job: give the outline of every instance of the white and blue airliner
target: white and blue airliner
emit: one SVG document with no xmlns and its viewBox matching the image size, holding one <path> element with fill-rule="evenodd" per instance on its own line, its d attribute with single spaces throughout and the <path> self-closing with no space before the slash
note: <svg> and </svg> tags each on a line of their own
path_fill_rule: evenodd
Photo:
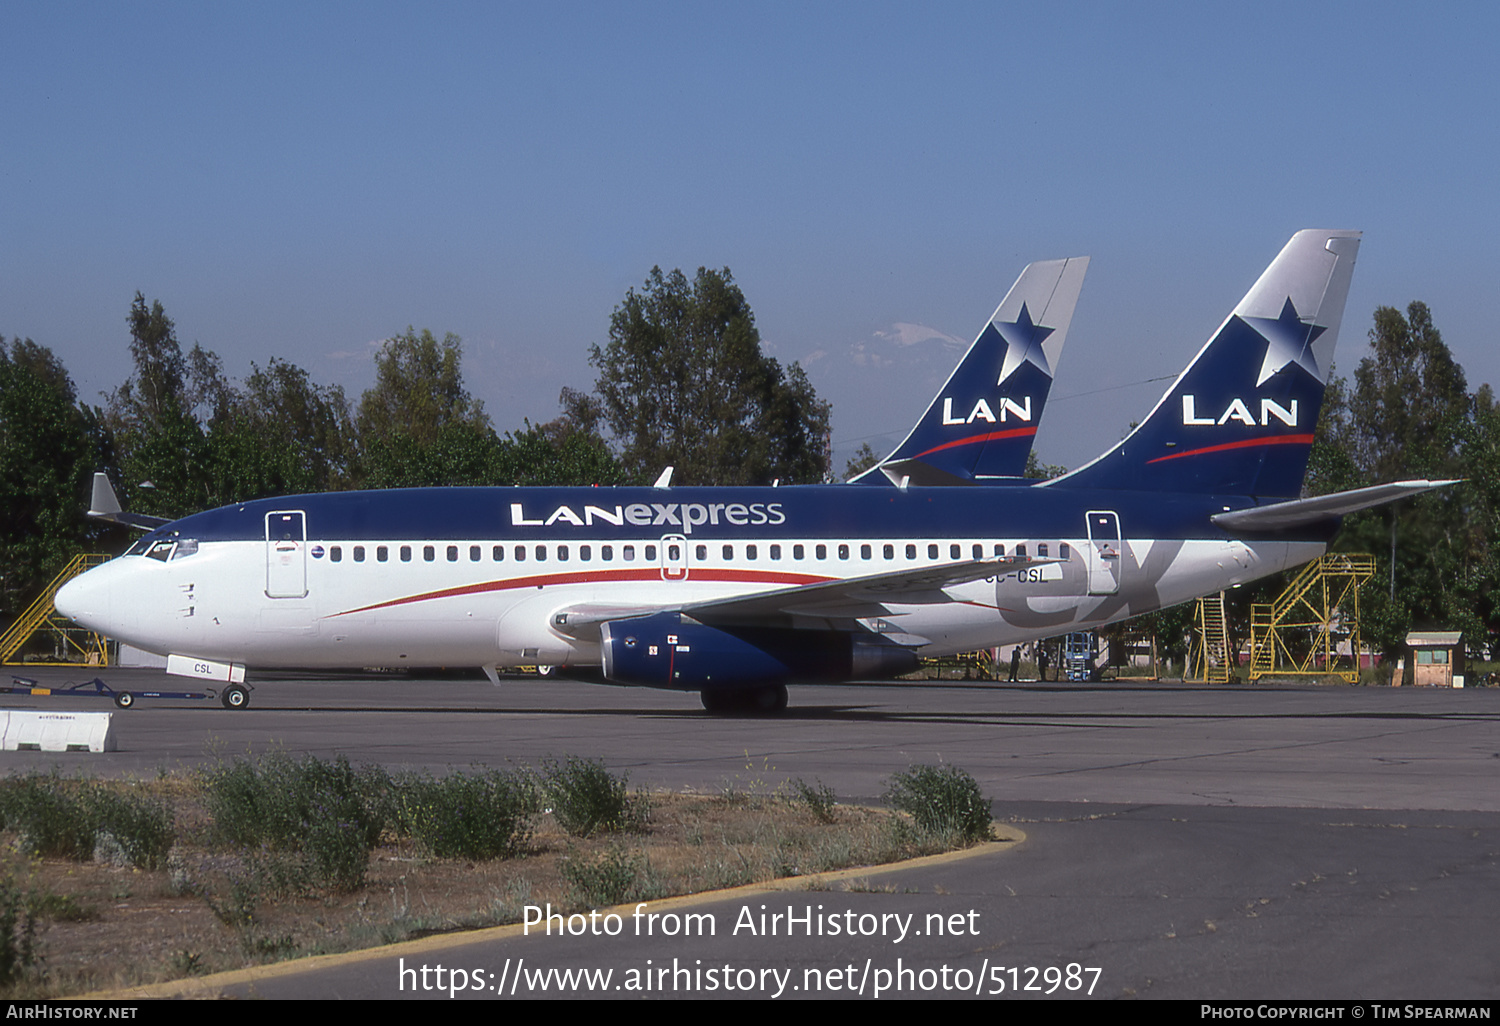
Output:
<svg viewBox="0 0 1500 1026">
<path fill-rule="evenodd" d="M 1137 428 L 1104 455 L 1059 479 L 1018 479 L 1014 456 L 988 463 L 985 448 L 1029 427 L 1022 392 L 1001 390 L 976 414 L 975 392 L 938 397 L 924 422 L 882 468 L 885 487 L 859 486 L 408 489 L 303 495 L 239 503 L 150 527 L 124 556 L 81 576 L 58 592 L 57 609 L 90 629 L 167 657 L 172 672 L 226 683 L 224 704 L 244 707 L 246 668 L 469 665 L 497 680 L 499 668 L 533 664 L 588 668 L 608 683 L 700 692 L 704 708 L 774 711 L 786 706 L 788 684 L 866 679 L 909 671 L 919 659 L 1102 626 L 1291 568 L 1322 555 L 1343 514 L 1442 485 L 1414 480 L 1304 500 L 1302 483 L 1359 242 L 1357 231 L 1299 231 Z M 1047 337 L 1065 334 L 1085 265 L 1080 260 L 1031 265 L 989 326 L 1005 344 L 997 386 L 1023 370 L 1052 371 Z M 120 512 L 106 481 L 94 512 L 129 522 L 144 519 Z"/>
</svg>

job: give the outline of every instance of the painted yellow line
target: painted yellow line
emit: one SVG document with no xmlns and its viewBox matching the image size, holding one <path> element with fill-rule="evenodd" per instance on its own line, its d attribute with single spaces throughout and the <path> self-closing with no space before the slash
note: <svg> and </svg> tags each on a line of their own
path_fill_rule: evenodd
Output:
<svg viewBox="0 0 1500 1026">
<path fill-rule="evenodd" d="M 79 996 L 76 1000 L 187 999 L 220 997 L 224 988 L 398 956 L 427 954 L 475 944 L 505 940 L 523 935 L 522 924 L 509 925 L 435 935 L 369 949 L 310 957 L 209 975 Z M 1007 838 L 956 851 L 904 861 L 773 880 L 767 882 L 649 901 L 652 911 L 675 910 L 729 899 L 781 892 L 823 890 L 836 883 L 870 878 L 898 871 L 944 865 L 982 855 L 1003 853 L 1026 841 L 1025 833 L 1009 823 L 1002 828 Z M 629 916 L 637 905 L 633 902 L 597 910 L 602 914 L 615 913 Z"/>
</svg>

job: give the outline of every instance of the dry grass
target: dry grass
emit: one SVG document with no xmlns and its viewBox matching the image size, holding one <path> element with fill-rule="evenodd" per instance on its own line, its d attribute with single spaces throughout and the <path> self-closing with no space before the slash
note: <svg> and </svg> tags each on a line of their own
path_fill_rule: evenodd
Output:
<svg viewBox="0 0 1500 1026">
<path fill-rule="evenodd" d="M 38 964 L 8 992 L 11 997 L 61 996 L 178 978 L 306 955 L 365 948 L 430 934 L 517 922 L 526 903 L 566 910 L 608 903 L 581 891 L 579 880 L 598 878 L 626 886 L 621 900 L 643 900 L 895 860 L 951 847 L 943 839 L 921 838 L 906 818 L 886 811 L 839 806 L 828 823 L 792 789 L 770 794 L 762 786 L 711 796 L 652 793 L 648 823 L 638 831 L 571 838 L 548 813 L 534 816 L 532 834 L 522 857 L 490 861 L 443 860 L 424 857 L 413 844 L 387 837 L 370 860 L 365 886 L 350 894 L 317 891 L 285 879 L 288 855 L 228 850 L 212 845 L 198 778 L 184 777 L 119 785 L 172 803 L 179 840 L 166 869 L 154 871 L 19 855 L 12 836 L 0 837 L 0 870 L 26 895 L 37 917 Z"/>
</svg>

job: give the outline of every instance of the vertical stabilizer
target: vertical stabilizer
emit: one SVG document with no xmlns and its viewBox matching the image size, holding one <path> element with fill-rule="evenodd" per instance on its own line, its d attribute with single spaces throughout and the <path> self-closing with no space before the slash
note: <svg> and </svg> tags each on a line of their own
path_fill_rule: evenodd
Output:
<svg viewBox="0 0 1500 1026">
<path fill-rule="evenodd" d="M 1025 269 L 909 435 L 883 463 L 852 480 L 864 484 L 972 484 L 992 477 L 1016 477 L 1023 474 L 1088 266 L 1087 256 L 1032 263 Z"/>
<path fill-rule="evenodd" d="M 1299 495 L 1354 266 L 1361 233 L 1353 231 L 1304 230 L 1295 235 L 1180 376 L 1144 422 L 1105 455 L 1053 483 L 1067 486 L 1290 497 Z"/>
</svg>

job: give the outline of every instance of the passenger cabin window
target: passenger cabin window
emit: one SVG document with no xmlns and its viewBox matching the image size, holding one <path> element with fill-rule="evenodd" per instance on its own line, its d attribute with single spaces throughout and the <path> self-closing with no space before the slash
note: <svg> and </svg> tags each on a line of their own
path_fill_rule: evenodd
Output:
<svg viewBox="0 0 1500 1026">
<path fill-rule="evenodd" d="M 459 558 L 459 550 L 457 545 L 449 545 L 446 549 L 446 557 L 448 562 L 456 562 Z"/>
<path fill-rule="evenodd" d="M 342 558 L 342 553 L 341 546 L 334 546 L 330 547 L 329 554 L 330 562 L 341 562 Z"/>
<path fill-rule="evenodd" d="M 581 545 L 579 551 L 579 556 L 581 561 L 591 561 L 592 557 L 592 549 L 590 545 Z"/>
<path fill-rule="evenodd" d="M 655 545 L 645 545 L 644 558 L 648 561 L 655 561 L 657 558 L 657 550 Z"/>
<path fill-rule="evenodd" d="M 402 545 L 399 552 L 401 561 L 408 562 L 412 559 L 412 550 L 410 546 Z"/>
<path fill-rule="evenodd" d="M 525 561 L 526 557 L 526 550 L 524 545 L 516 545 L 514 551 L 514 557 L 515 561 L 520 562 Z"/>
<path fill-rule="evenodd" d="M 868 544 L 861 544 L 860 551 L 861 559 L 868 560 L 872 558 L 872 547 Z"/>
<path fill-rule="evenodd" d="M 957 560 L 961 558 L 962 549 L 960 544 L 952 543 L 950 546 L 950 559 Z"/>
<path fill-rule="evenodd" d="M 613 561 L 613 547 L 609 545 L 601 546 L 601 559 L 604 561 Z"/>
<path fill-rule="evenodd" d="M 431 545 L 427 545 L 423 547 L 423 555 L 424 561 L 433 561 L 435 558 L 435 548 Z"/>
<path fill-rule="evenodd" d="M 388 561 L 388 547 L 383 545 L 377 547 L 376 552 L 377 561 L 384 562 Z"/>
<path fill-rule="evenodd" d="M 700 544 L 695 547 L 695 558 L 699 561 L 706 561 L 707 557 L 707 545 Z"/>
<path fill-rule="evenodd" d="M 726 561 L 731 561 L 733 558 L 733 546 L 729 544 L 722 545 L 722 558 Z"/>
<path fill-rule="evenodd" d="M 894 545 L 890 543 L 883 544 L 883 557 L 888 560 L 893 559 L 894 557 Z"/>
<path fill-rule="evenodd" d="M 758 547 L 754 544 L 747 544 L 746 549 L 746 556 L 747 560 L 756 560 L 758 557 Z"/>
<path fill-rule="evenodd" d="M 777 560 L 781 559 L 782 552 L 781 545 L 777 544 L 772 544 L 769 548 L 769 555 L 772 560 Z"/>
<path fill-rule="evenodd" d="M 1068 543 L 1059 543 L 1059 555 L 1063 560 L 1071 560 L 1071 549 Z"/>
<path fill-rule="evenodd" d="M 492 561 L 499 562 L 504 560 L 504 547 L 501 545 L 494 545 L 492 548 Z"/>
<path fill-rule="evenodd" d="M 365 550 L 363 546 L 355 546 L 353 550 L 353 560 L 356 562 L 363 562 L 365 559 Z"/>
<path fill-rule="evenodd" d="M 544 545 L 537 545 L 535 548 L 535 557 L 537 561 L 545 561 L 547 557 L 547 547 Z"/>
<path fill-rule="evenodd" d="M 908 543 L 905 547 L 905 555 L 907 559 L 915 559 L 917 555 L 917 546 L 912 543 Z"/>
<path fill-rule="evenodd" d="M 1037 547 L 1037 552 L 1039 557 L 1047 557 L 1049 553 L 1048 544 L 1046 543 L 1039 543 Z"/>
<path fill-rule="evenodd" d="M 837 549 L 837 555 L 840 560 L 847 560 L 850 555 L 850 547 L 846 544 L 840 544 Z"/>
<path fill-rule="evenodd" d="M 565 545 L 559 545 L 557 549 L 557 557 L 559 561 L 565 561 L 569 559 L 569 546 Z"/>
<path fill-rule="evenodd" d="M 469 558 L 470 562 L 479 562 L 482 558 L 482 546 L 474 545 L 469 546 Z"/>
<path fill-rule="evenodd" d="M 1021 544 L 1017 544 L 1015 548 L 1015 555 L 1019 557 L 1025 557 L 1027 554 L 1027 546 L 1023 543 Z"/>
<path fill-rule="evenodd" d="M 815 548 L 815 558 L 819 560 L 825 560 L 827 557 L 827 546 L 823 544 L 818 544 Z"/>
<path fill-rule="evenodd" d="M 633 561 L 635 558 L 635 546 L 631 545 L 625 545 L 623 548 L 623 559 L 626 561 Z"/>
<path fill-rule="evenodd" d="M 1005 556 L 1005 548 L 1004 544 L 998 543 L 994 547 L 994 555 L 999 556 Z"/>
<path fill-rule="evenodd" d="M 979 543 L 975 543 L 972 547 L 972 555 L 974 559 L 983 559 L 983 545 Z"/>
<path fill-rule="evenodd" d="M 928 544 L 928 559 L 937 559 L 939 556 L 939 547 L 936 543 Z"/>
</svg>

